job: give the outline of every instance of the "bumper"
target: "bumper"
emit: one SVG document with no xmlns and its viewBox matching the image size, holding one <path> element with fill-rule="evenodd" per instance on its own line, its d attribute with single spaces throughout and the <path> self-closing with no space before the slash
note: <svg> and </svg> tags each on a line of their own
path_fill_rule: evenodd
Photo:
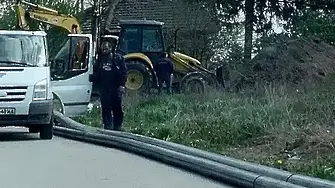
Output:
<svg viewBox="0 0 335 188">
<path fill-rule="evenodd" d="M 16 126 L 14 125 L 21 126 L 38 125 L 45 124 L 49 124 L 50 121 L 52 116 L 53 108 L 53 101 L 51 100 L 47 100 L 45 101 L 35 101 L 31 103 L 30 103 L 28 115 L 16 115 L 0 116 L 0 126 Z"/>
</svg>

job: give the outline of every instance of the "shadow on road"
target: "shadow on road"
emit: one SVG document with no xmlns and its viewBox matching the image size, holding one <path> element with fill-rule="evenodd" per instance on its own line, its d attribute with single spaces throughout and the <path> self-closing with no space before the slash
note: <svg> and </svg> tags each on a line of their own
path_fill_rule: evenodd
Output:
<svg viewBox="0 0 335 188">
<path fill-rule="evenodd" d="M 29 133 L 27 129 L 23 128 L 14 128 L 16 129 L 10 128 L 1 128 L 0 126 L 0 142 L 9 142 L 26 141 L 36 141 L 40 140 L 39 137 L 39 133 Z"/>
</svg>

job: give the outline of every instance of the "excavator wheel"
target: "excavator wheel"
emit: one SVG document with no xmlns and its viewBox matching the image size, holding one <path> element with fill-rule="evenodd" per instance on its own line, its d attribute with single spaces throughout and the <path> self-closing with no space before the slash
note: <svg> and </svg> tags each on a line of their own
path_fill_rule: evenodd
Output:
<svg viewBox="0 0 335 188">
<path fill-rule="evenodd" d="M 200 74 L 189 74 L 185 76 L 184 77 L 181 82 L 180 86 L 181 90 L 181 92 L 186 94 L 197 93 L 204 93 L 206 89 L 206 86 L 204 77 Z"/>
<path fill-rule="evenodd" d="M 139 92 L 148 92 L 150 89 L 152 85 L 152 75 L 149 69 L 145 64 L 140 61 L 136 60 L 129 60 L 131 61 L 126 61 L 127 71 L 128 76 L 127 77 L 126 86 L 127 92 L 132 92 L 130 93 Z"/>
</svg>

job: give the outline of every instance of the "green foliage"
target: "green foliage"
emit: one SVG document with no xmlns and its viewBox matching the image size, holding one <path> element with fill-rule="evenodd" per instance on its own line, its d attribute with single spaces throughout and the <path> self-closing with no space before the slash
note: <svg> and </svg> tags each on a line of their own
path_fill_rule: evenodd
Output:
<svg viewBox="0 0 335 188">
<path fill-rule="evenodd" d="M 285 27 L 289 27 L 296 22 L 296 18 L 306 10 L 311 10 L 312 12 L 321 11 L 324 13 L 334 13 L 335 7 L 335 1 L 328 1 L 310 0 L 306 1 L 296 0 L 287 1 L 273 0 L 264 0 L 260 1 L 252 0 L 244 1 L 246 0 L 216 0 L 218 1 L 210 0 L 187 0 L 191 3 L 195 3 L 200 2 L 211 9 L 216 9 L 219 11 L 218 15 L 226 22 L 235 22 L 238 17 L 244 14 L 245 23 L 245 36 L 244 57 L 248 60 L 252 52 L 253 46 L 252 44 L 254 32 L 262 37 L 269 37 L 269 32 L 272 31 L 272 27 L 275 19 L 287 22 Z M 320 27 L 314 27 L 314 32 L 327 30 L 327 37 L 333 30 L 333 25 L 325 24 Z M 271 36 L 274 33 L 270 33 Z"/>
<path fill-rule="evenodd" d="M 334 181 L 335 179 L 335 160 L 332 158 L 326 158 L 321 161 L 318 161 L 311 165 L 300 165 L 297 170 L 298 171 L 306 175 L 319 177 L 323 179 L 326 179 Z"/>
<path fill-rule="evenodd" d="M 224 64 L 229 65 L 230 69 L 235 70 L 239 66 L 243 59 L 243 48 L 242 43 L 243 37 L 241 34 L 242 29 L 243 31 L 242 24 L 237 23 L 233 24 L 229 23 L 224 23 L 223 21 L 221 30 L 214 40 L 213 41 L 211 47 L 214 49 L 215 53 L 213 57 L 212 56 L 212 61 L 217 63 L 213 63 L 212 67 L 220 66 Z"/>
<path fill-rule="evenodd" d="M 255 53 L 258 53 L 264 49 L 264 48 L 272 46 L 276 44 L 279 44 L 283 42 L 287 41 L 291 39 L 293 39 L 294 38 L 287 35 L 289 34 L 285 33 L 278 33 L 280 34 L 274 33 L 270 33 L 272 34 L 264 35 L 263 35 L 255 40 L 254 49 L 255 49 Z"/>
<path fill-rule="evenodd" d="M 286 26 L 286 30 L 291 30 L 294 37 L 318 37 L 330 44 L 334 44 L 335 40 L 335 26 L 333 23 L 335 19 L 334 15 L 331 13 L 332 14 L 327 14 L 317 11 L 313 11 L 309 9 L 303 10 L 300 14 L 295 16 L 292 21 L 293 24 L 289 25 Z"/>
<path fill-rule="evenodd" d="M 305 1 L 297 0 L 293 0 L 284 2 L 280 0 L 264 0 L 260 1 L 256 0 L 252 0 L 254 4 L 254 20 L 258 28 L 262 30 L 267 28 L 267 25 L 271 24 L 272 21 L 267 18 L 270 14 L 270 18 L 277 17 L 280 19 L 290 22 L 294 17 L 297 13 L 303 10 L 309 9 L 314 12 L 321 10 L 325 12 L 333 12 L 335 9 L 335 1 L 329 1 L 309 0 Z M 246 1 L 244 0 L 216 0 L 218 1 L 210 0 L 192 0 L 192 2 L 201 2 L 210 7 L 215 7 L 219 10 L 221 15 L 227 20 L 230 20 L 238 16 L 241 10 L 244 12 L 246 3 L 250 3 L 251 0 Z"/>
</svg>

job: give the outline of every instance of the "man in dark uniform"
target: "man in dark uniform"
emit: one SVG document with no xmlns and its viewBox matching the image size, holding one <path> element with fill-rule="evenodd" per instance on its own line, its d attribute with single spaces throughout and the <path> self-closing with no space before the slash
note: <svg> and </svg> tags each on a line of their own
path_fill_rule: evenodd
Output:
<svg viewBox="0 0 335 188">
<path fill-rule="evenodd" d="M 158 88 L 159 94 L 161 94 L 164 83 L 165 84 L 165 88 L 168 94 L 171 94 L 172 92 L 172 81 L 173 75 L 174 65 L 170 59 L 168 58 L 167 53 L 164 53 L 160 58 L 155 64 L 155 70 L 157 75 L 158 83 Z"/>
<path fill-rule="evenodd" d="M 125 91 L 125 85 L 127 77 L 127 70 L 125 62 L 123 56 L 116 52 L 116 46 L 117 42 L 115 39 L 112 43 L 110 42 L 104 41 L 101 46 L 101 51 L 98 58 L 96 66 L 96 74 L 97 82 L 99 86 L 100 97 L 102 109 L 102 116 L 105 129 L 111 129 L 119 131 L 121 130 L 124 114 L 122 108 L 122 101 L 123 95 Z M 113 112 L 113 116 L 112 116 L 111 112 Z"/>
</svg>

